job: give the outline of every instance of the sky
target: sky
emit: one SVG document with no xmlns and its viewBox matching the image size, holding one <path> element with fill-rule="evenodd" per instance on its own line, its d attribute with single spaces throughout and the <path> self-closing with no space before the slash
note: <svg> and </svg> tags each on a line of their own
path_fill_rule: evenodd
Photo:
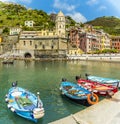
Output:
<svg viewBox="0 0 120 124">
<path fill-rule="evenodd" d="M 5 2 L 12 2 L 20 4 L 26 6 L 28 8 L 42 10 L 47 13 L 49 14 L 52 13 L 59 13 L 57 12 L 61 11 L 63 12 L 65 16 L 70 16 L 77 22 L 82 22 L 82 23 L 93 20 L 99 17 L 108 16 L 114 16 L 120 18 L 120 0 L 0 0 L 0 1 Z"/>
</svg>

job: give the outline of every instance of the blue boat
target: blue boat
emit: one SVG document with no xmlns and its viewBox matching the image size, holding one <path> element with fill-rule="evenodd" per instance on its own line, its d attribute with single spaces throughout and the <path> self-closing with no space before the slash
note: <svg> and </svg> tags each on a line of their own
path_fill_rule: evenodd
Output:
<svg viewBox="0 0 120 124">
<path fill-rule="evenodd" d="M 89 80 L 97 82 L 104 84 L 113 86 L 118 87 L 120 87 L 120 80 L 111 78 L 107 78 L 95 76 L 86 74 L 86 78 Z"/>
<path fill-rule="evenodd" d="M 99 99 L 97 95 L 93 93 L 81 86 L 80 86 L 77 84 L 67 81 L 62 81 L 60 85 L 60 89 L 62 93 L 62 95 L 68 96 L 67 97 L 72 99 L 75 100 L 87 100 L 89 104 L 92 104 L 90 105 L 95 104 L 99 101 Z"/>
<path fill-rule="evenodd" d="M 7 107 L 13 112 L 22 117 L 32 121 L 37 122 L 37 120 L 43 117 L 44 115 L 44 110 L 42 101 L 41 101 L 39 96 L 39 92 L 36 94 L 38 94 L 37 96 L 27 90 L 20 87 L 19 86 L 18 88 L 16 83 L 13 83 L 12 86 L 12 88 L 10 88 L 8 94 L 6 94 L 5 100 L 7 104 Z"/>
</svg>

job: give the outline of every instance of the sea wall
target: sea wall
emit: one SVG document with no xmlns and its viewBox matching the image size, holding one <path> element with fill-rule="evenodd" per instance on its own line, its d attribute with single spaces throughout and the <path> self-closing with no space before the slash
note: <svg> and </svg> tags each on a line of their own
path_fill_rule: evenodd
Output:
<svg viewBox="0 0 120 124">
<path fill-rule="evenodd" d="M 63 118 L 50 123 L 48 124 L 119 124 L 120 122 L 120 91 L 116 93 L 113 97 L 109 99 L 105 99 L 96 104 L 89 107 L 83 110 L 72 115 L 70 115 L 67 117 L 65 117 Z"/>
<path fill-rule="evenodd" d="M 83 61 L 95 61 L 110 62 L 120 62 L 120 54 L 82 54 L 78 55 L 76 54 L 72 55 L 74 54 L 71 55 L 67 54 L 66 57 L 62 58 L 63 57 L 59 58 L 51 58 L 53 57 L 49 58 L 27 58 L 19 56 L 11 56 L 7 57 L 9 56 L 6 54 L 2 54 L 4 55 L 0 55 L 0 59 L 8 58 L 19 60 L 32 60 L 47 61 L 45 60 L 49 61 L 47 60 L 51 61 L 49 60 L 55 61 L 53 60 L 61 61 L 59 60 L 68 61 L 76 60 Z"/>
</svg>

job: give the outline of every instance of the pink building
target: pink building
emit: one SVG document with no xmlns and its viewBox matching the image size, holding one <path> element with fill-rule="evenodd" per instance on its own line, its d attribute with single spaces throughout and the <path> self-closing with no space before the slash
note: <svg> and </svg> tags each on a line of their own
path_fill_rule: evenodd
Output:
<svg viewBox="0 0 120 124">
<path fill-rule="evenodd" d="M 101 30 L 96 30 L 90 27 L 85 28 L 87 27 L 83 28 L 75 28 L 70 30 L 70 42 L 73 47 L 80 48 L 83 52 L 87 53 L 91 53 L 97 50 L 110 49 L 110 40 L 108 35 Z"/>
</svg>

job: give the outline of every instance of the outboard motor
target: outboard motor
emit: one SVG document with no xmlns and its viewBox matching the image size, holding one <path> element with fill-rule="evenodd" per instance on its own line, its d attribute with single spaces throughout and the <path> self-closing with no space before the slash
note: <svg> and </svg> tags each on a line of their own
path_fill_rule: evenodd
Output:
<svg viewBox="0 0 120 124">
<path fill-rule="evenodd" d="M 64 78 L 63 79 L 62 77 L 62 82 L 64 82 L 68 80 Z"/>
<path fill-rule="evenodd" d="M 17 81 L 12 83 L 12 87 L 16 87 L 17 85 Z"/>
<path fill-rule="evenodd" d="M 88 78 L 89 74 L 86 73 L 85 75 L 87 80 L 88 80 Z"/>
<path fill-rule="evenodd" d="M 85 73 L 85 76 L 89 76 L 89 74 Z"/>
<path fill-rule="evenodd" d="M 75 79 L 76 77 L 76 81 L 80 79 L 82 77 L 80 76 L 76 76 Z"/>
<path fill-rule="evenodd" d="M 117 88 L 119 88 L 120 82 L 118 80 L 117 84 Z"/>
</svg>

